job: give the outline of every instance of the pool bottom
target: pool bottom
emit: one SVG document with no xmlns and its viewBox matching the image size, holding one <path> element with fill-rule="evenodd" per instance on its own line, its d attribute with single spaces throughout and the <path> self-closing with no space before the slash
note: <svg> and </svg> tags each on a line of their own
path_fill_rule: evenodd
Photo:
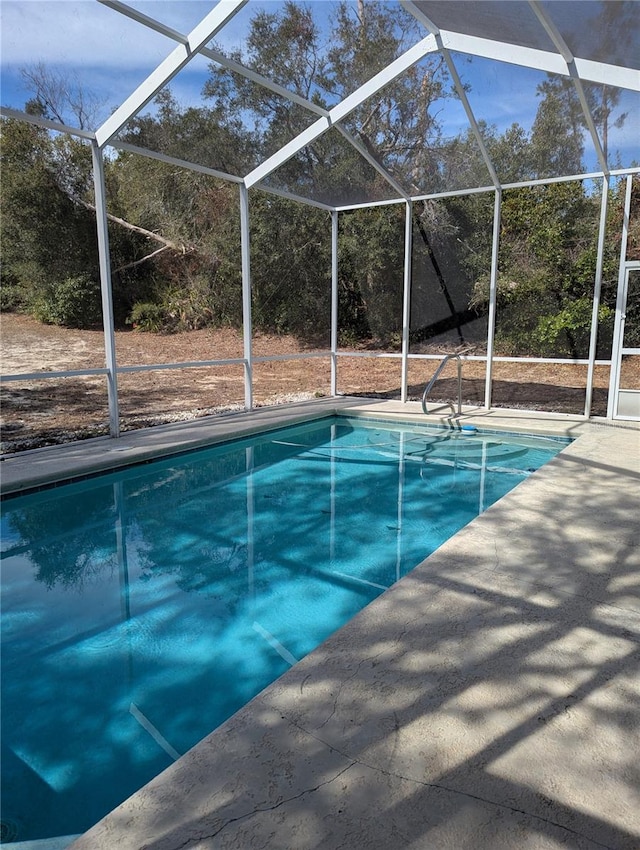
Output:
<svg viewBox="0 0 640 850">
<path fill-rule="evenodd" d="M 246 543 L 239 542 L 237 533 L 208 544 L 208 557 L 229 576 L 240 571 L 245 587 L 250 580 L 269 589 L 257 609 L 254 604 L 240 628 L 233 617 L 224 619 L 224 632 L 242 631 L 241 644 L 252 636 L 251 656 L 266 656 L 270 666 L 269 682 L 326 637 L 345 620 L 328 624 L 326 604 L 328 587 L 347 619 L 424 557 L 424 527 L 411 512 L 411 486 L 430 490 L 446 479 L 449 490 L 458 493 L 461 510 L 466 511 L 467 497 L 471 497 L 477 514 L 479 496 L 466 477 L 471 472 L 460 464 L 452 470 L 441 469 L 450 458 L 440 458 L 445 463 L 433 464 L 431 434 L 420 448 L 430 456 L 426 460 L 408 459 L 415 433 L 404 434 L 402 449 L 392 463 L 387 455 L 400 446 L 378 422 L 369 432 L 367 451 L 376 442 L 376 456 L 367 458 L 363 471 L 354 461 L 362 447 L 359 436 L 354 444 L 351 425 L 343 420 L 333 426 L 343 430 L 339 441 L 319 446 L 313 434 L 316 424 L 304 426 L 304 445 L 290 446 L 291 429 L 279 440 L 266 434 L 261 445 L 250 447 L 244 445 L 231 454 L 222 445 L 213 460 L 215 467 L 224 466 L 230 485 L 222 498 L 206 503 L 206 509 L 199 504 L 210 489 L 210 469 L 198 477 L 194 500 L 194 487 L 176 487 L 180 479 L 178 458 L 162 461 L 160 477 L 155 477 L 150 467 L 130 470 L 123 485 L 133 493 L 133 502 L 143 494 L 168 487 L 171 494 L 164 502 L 177 506 L 179 537 L 172 545 L 161 535 L 168 518 L 167 510 L 150 510 L 145 503 L 133 534 L 124 517 L 119 519 L 126 546 L 113 561 L 126 561 L 126 580 L 130 588 L 141 581 L 135 602 L 131 593 L 124 604 L 129 611 L 128 621 L 115 625 L 113 617 L 97 630 L 93 622 L 96 614 L 104 613 L 106 598 L 123 605 L 121 573 L 119 590 L 105 590 L 92 572 L 92 598 L 83 602 L 90 609 L 92 626 L 80 630 L 80 644 L 74 635 L 57 634 L 48 656 L 58 656 L 54 683 L 38 682 L 38 693 L 56 693 L 69 660 L 87 676 L 98 667 L 101 680 L 119 684 L 106 717 L 126 714 L 126 728 L 110 726 L 111 742 L 123 744 L 127 750 L 135 745 L 138 759 L 147 764 L 155 750 L 162 749 L 162 757 L 171 759 L 195 742 L 181 739 L 181 729 L 194 727 L 195 715 L 180 705 L 181 699 L 195 704 L 204 688 L 201 678 L 191 683 L 192 696 L 181 681 L 175 684 L 178 708 L 171 717 L 159 718 L 158 711 L 166 697 L 166 685 L 156 686 L 157 681 L 166 682 L 167 674 L 160 659 L 167 655 L 183 666 L 199 656 L 205 665 L 220 637 L 220 628 L 206 639 L 202 637 L 211 621 L 211 596 L 214 600 L 214 617 L 225 616 L 226 595 L 217 591 L 218 575 L 193 573 L 191 554 L 201 543 L 201 532 L 212 512 L 218 519 L 231 501 L 240 502 L 245 507 L 241 525 L 247 524 L 249 495 L 254 519 L 256 504 L 264 508 L 264 515 Z M 14 747 L 14 754 L 58 794 L 57 803 L 75 781 L 60 757 L 50 758 L 47 766 L 26 747 Z M 348 541 L 353 551 L 366 552 L 372 540 L 391 539 L 393 559 L 383 555 L 383 562 L 393 561 L 393 567 L 379 567 L 358 555 L 354 564 L 334 566 L 336 541 Z M 370 520 L 382 507 L 378 487 L 371 493 L 359 489 L 375 470 L 392 475 L 379 483 L 383 491 L 394 491 L 391 511 L 377 525 Z M 114 646 L 125 646 L 134 654 L 136 669 L 124 673 L 104 666 L 104 653 Z M 195 624 L 191 634 L 200 636 L 201 647 L 183 639 L 181 631 L 188 621 L 182 610 L 182 603 L 188 594 L 206 599 L 203 609 L 190 612 Z M 280 592 L 285 575 L 291 573 L 291 564 L 296 564 L 295 579 L 305 583 L 305 597 L 289 607 Z M 166 560 L 154 556 L 153 576 L 145 575 L 144 560 L 150 551 L 139 547 L 140 523 L 151 523 L 145 539 L 162 538 L 156 546 Z M 262 456 L 265 450 L 289 463 L 284 481 L 276 487 Z M 430 533 L 449 536 L 450 511 L 436 510 L 429 520 Z M 238 663 L 227 649 L 229 674 L 223 674 L 214 690 L 228 694 L 229 684 L 237 678 Z M 86 726 L 86 719 L 69 706 L 60 706 L 59 721 L 75 728 Z M 118 494 L 115 483 L 110 482 L 109 512 L 118 514 L 118 498 L 124 499 L 124 514 L 130 513 L 129 492 Z M 95 481 L 74 485 L 78 489 L 83 514 L 91 509 Z M 66 578 L 52 572 L 50 563 L 43 576 L 49 594 L 59 586 L 67 593 Z M 160 609 L 150 599 L 157 593 L 158 577 L 162 586 L 170 583 L 168 603 Z M 100 505 L 94 504 L 92 538 L 108 551 L 100 534 Z M 402 535 L 421 538 L 420 550 L 402 550 Z M 280 524 L 289 530 L 286 552 L 277 546 L 279 535 L 273 531 Z M 242 694 L 239 703 L 229 703 L 228 716 L 257 691 L 253 684 L 248 694 Z M 305 490 L 300 484 L 301 467 L 313 485 Z M 327 551 L 330 555 L 326 568 L 318 569 L 309 567 L 320 562 Z M 270 619 L 273 610 L 290 613 L 277 623 Z M 78 697 L 78 685 L 70 681 L 63 689 Z M 54 520 L 55 532 L 50 535 L 54 541 L 61 536 L 59 517 Z M 41 510 L 47 503 L 46 492 L 35 497 Z M 402 498 L 397 497 L 400 479 L 399 463 L 403 464 Z M 217 725 L 212 718 L 195 740 Z M 145 684 L 135 688 L 137 676 L 144 672 Z M 324 477 L 325 485 L 323 500 L 316 498 Z M 299 636 L 301 609 L 303 613 L 304 639 Z M 322 543 L 315 549 L 319 530 L 324 528 Z M 247 477 L 248 451 L 251 455 L 251 474 Z M 315 621 L 323 625 L 318 632 L 309 626 Z M 348 492 L 350 500 L 342 511 L 342 500 Z M 312 512 L 307 507 L 313 498 L 318 503 Z M 93 771 L 100 753 L 93 750 Z M 44 515 L 41 511 L 35 524 L 41 527 Z M 149 596 L 149 583 L 153 578 L 155 585 Z M 171 625 L 174 621 L 181 627 L 177 633 Z M 41 635 L 33 642 L 41 649 Z M 178 578 L 178 602 L 174 581 Z M 227 532 L 234 522 L 225 522 Z M 305 521 L 297 528 L 302 513 Z M 464 513 L 462 524 L 470 518 Z M 405 509 L 399 514 L 400 501 Z M 249 559 L 249 545 L 254 549 Z M 125 669 L 132 664 L 125 659 Z M 102 764 L 103 775 L 109 772 Z M 433 507 L 431 494 L 427 501 Z"/>
<path fill-rule="evenodd" d="M 594 841 L 605 846 L 637 846 L 638 828 L 633 752 L 638 750 L 640 692 L 635 672 L 632 635 L 638 631 L 637 594 L 633 611 L 629 569 L 637 570 L 638 432 L 585 426 L 577 443 L 474 521 L 199 746 L 79 841 L 77 850 L 136 850 L 145 844 L 184 846 L 197 834 L 220 847 L 289 847 L 294 834 L 299 847 L 322 846 L 325 850 L 354 845 L 388 847 L 404 844 L 488 848 Z M 607 719 L 593 736 L 593 710 Z"/>
</svg>

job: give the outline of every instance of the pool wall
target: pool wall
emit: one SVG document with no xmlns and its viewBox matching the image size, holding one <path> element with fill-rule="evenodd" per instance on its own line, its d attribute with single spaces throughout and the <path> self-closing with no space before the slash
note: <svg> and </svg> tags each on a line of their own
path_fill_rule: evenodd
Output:
<svg viewBox="0 0 640 850">
<path fill-rule="evenodd" d="M 502 417 L 469 416 L 479 427 L 576 437 L 572 445 L 469 525 L 223 725 L 76 842 L 73 850 L 113 848 L 248 847 L 294 848 L 471 846 L 475 848 L 548 847 L 637 847 L 640 843 L 640 802 L 635 754 L 640 750 L 640 687 L 637 666 L 640 644 L 640 529 L 640 430 L 636 425 L 610 427 L 562 417 L 535 417 L 502 411 Z M 365 403 L 355 408 L 346 403 L 337 410 L 388 419 L 406 412 L 408 405 Z M 56 456 L 55 464 L 39 463 L 40 484 L 46 482 L 63 461 Z M 272 428 L 287 423 L 281 410 L 262 419 Z M 142 446 L 141 452 L 154 452 L 142 433 L 126 436 Z M 334 413 L 336 402 L 315 407 L 314 416 Z M 209 442 L 200 427 L 191 438 Z M 152 434 L 152 443 L 178 445 Z M 64 454 L 69 447 L 39 453 Z M 253 414 L 249 428 L 261 430 Z M 136 446 L 123 449 L 133 457 Z"/>
<path fill-rule="evenodd" d="M 117 469 L 129 465 L 146 462 L 225 441 L 316 419 L 323 416 L 344 415 L 386 419 L 390 421 L 427 423 L 449 428 L 472 424 L 480 428 L 555 436 L 576 437 L 584 428 L 588 420 L 558 414 L 541 415 L 518 411 L 486 411 L 481 408 L 465 408 L 462 416 L 452 419 L 448 407 L 425 416 L 419 403 L 384 402 L 345 397 L 321 399 L 309 402 L 256 409 L 246 413 L 224 414 L 188 422 L 126 432 L 117 439 L 103 437 L 2 456 L 0 460 L 0 494 L 4 497 Z"/>
</svg>

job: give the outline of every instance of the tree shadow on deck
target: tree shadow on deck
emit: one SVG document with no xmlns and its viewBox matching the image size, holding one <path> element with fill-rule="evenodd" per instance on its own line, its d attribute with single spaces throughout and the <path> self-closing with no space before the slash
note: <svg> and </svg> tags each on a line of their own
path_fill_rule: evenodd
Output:
<svg viewBox="0 0 640 850">
<path fill-rule="evenodd" d="M 232 847 L 313 848 L 365 847 L 460 848 L 636 848 L 640 842 L 638 739 L 640 724 L 640 588 L 638 474 L 615 463 L 629 437 L 616 432 L 609 451 L 594 457 L 567 450 L 478 518 L 144 790 L 135 803 L 126 803 L 77 846 L 105 847 L 117 839 L 122 848 Z"/>
</svg>

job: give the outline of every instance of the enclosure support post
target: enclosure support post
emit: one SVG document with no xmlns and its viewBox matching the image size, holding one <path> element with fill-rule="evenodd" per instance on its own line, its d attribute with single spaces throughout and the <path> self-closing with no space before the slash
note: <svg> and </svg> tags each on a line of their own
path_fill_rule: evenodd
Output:
<svg viewBox="0 0 640 850">
<path fill-rule="evenodd" d="M 609 391 L 608 396 L 607 418 L 613 419 L 616 412 L 617 406 L 617 391 L 619 386 L 620 364 L 620 348 L 622 344 L 622 337 L 621 333 L 622 325 L 621 316 L 624 305 L 624 293 L 626 281 L 626 267 L 627 247 L 630 218 L 633 179 L 630 173 L 626 178 L 626 187 L 622 229 L 617 296 L 616 302 L 611 359 Z"/>
<path fill-rule="evenodd" d="M 105 363 L 107 371 L 107 386 L 110 436 L 116 438 L 120 436 L 119 408 L 117 381 L 117 370 L 111 275 L 105 181 L 102 151 L 94 141 L 91 146 L 96 210 L 96 220 L 103 321 L 105 353 Z"/>
<path fill-rule="evenodd" d="M 491 267 L 490 276 L 490 288 L 487 339 L 486 372 L 485 381 L 485 394 L 484 409 L 490 409 L 492 402 L 492 378 L 494 343 L 496 313 L 499 243 L 501 220 L 502 189 L 498 188 L 495 193 Z"/>
<path fill-rule="evenodd" d="M 606 174 L 603 179 L 600 220 L 598 238 L 596 267 L 595 274 L 589 352 L 589 357 L 586 388 L 584 416 L 588 418 L 591 414 L 594 368 L 597 351 L 598 326 L 605 242 L 609 192 L 610 188 L 610 178 Z"/>
<path fill-rule="evenodd" d="M 337 359 L 338 337 L 338 212 L 334 209 L 331 213 L 331 224 L 332 228 L 331 245 L 332 256 L 331 275 L 331 326 L 330 337 L 331 359 L 331 381 L 330 390 L 332 398 L 337 395 Z"/>
<path fill-rule="evenodd" d="M 245 381 L 245 409 L 250 410 L 253 406 L 252 353 L 252 328 L 251 295 L 250 241 L 249 216 L 249 205 L 248 190 L 245 184 L 240 184 L 240 210 L 241 244 L 242 285 L 243 309 L 243 341 Z"/>
<path fill-rule="evenodd" d="M 412 203 L 408 200 L 405 205 L 405 239 L 404 262 L 403 298 L 402 333 L 401 403 L 407 403 L 407 388 L 409 340 L 412 271 L 412 247 L 413 213 Z"/>
</svg>

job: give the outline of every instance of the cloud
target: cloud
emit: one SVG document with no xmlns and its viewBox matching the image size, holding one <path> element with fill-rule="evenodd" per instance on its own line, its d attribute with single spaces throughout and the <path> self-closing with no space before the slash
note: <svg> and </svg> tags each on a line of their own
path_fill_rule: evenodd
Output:
<svg viewBox="0 0 640 850">
<path fill-rule="evenodd" d="M 38 0 L 3 0 L 0 9 L 2 20 L 2 66 L 20 67 L 41 62 L 47 65 L 62 65 L 81 68 L 85 66 L 114 68 L 129 67 L 155 67 L 174 46 L 171 41 L 157 33 L 145 29 L 142 38 L 140 25 L 109 8 L 90 0 L 49 0 L 45 3 Z"/>
<path fill-rule="evenodd" d="M 37 63 L 116 68 L 121 67 L 142 67 L 152 69 L 176 46 L 173 41 L 95 0 L 0 0 L 2 66 L 22 66 Z M 129 0 L 128 5 L 146 15 L 186 35 L 212 10 L 212 0 L 176 0 L 172 2 L 152 0 Z M 217 40 L 238 47 L 248 31 L 249 18 L 264 5 L 252 3 L 229 21 Z"/>
<path fill-rule="evenodd" d="M 2 0 L 0 4 L 2 87 L 2 105 L 21 109 L 32 94 L 25 86 L 19 70 L 40 64 L 65 74 L 104 103 L 103 118 L 132 92 L 176 46 L 175 42 L 94 0 Z M 212 10 L 212 2 L 193 0 L 186 2 L 141 2 L 137 1 L 129 5 L 179 31 L 187 33 Z M 187 105 L 199 102 L 203 78 L 202 64 L 194 61 L 171 84 L 181 103 Z M 230 30 L 230 37 L 237 41 L 242 36 L 241 23 Z"/>
</svg>

